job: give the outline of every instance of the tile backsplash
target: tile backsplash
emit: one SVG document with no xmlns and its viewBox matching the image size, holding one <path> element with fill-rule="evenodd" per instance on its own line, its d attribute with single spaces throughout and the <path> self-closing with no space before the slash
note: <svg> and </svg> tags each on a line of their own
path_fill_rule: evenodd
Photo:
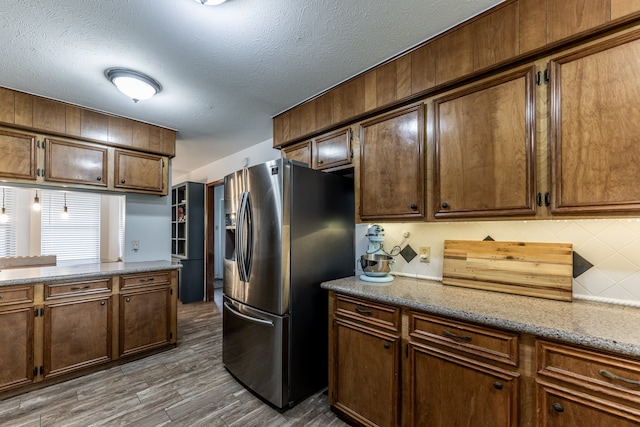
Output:
<svg viewBox="0 0 640 427">
<path fill-rule="evenodd" d="M 377 223 L 385 228 L 384 249 L 395 254 L 409 245 L 417 252 L 420 246 L 430 246 L 431 258 L 430 263 L 421 263 L 418 256 L 408 262 L 401 256 L 395 256 L 391 272 L 402 275 L 440 280 L 442 276 L 444 240 L 482 240 L 489 236 L 497 241 L 552 242 L 573 243 L 573 250 L 594 266 L 573 278 L 573 297 L 640 306 L 640 218 L 620 219 L 508 221 L 439 223 Z M 369 224 L 357 224 L 356 229 L 356 253 L 358 257 L 365 252 L 368 242 L 366 235 Z"/>
</svg>

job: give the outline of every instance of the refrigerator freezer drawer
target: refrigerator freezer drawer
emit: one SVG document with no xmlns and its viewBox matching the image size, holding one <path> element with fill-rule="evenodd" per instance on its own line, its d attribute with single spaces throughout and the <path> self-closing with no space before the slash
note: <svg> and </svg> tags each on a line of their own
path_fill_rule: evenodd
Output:
<svg viewBox="0 0 640 427">
<path fill-rule="evenodd" d="M 251 390 L 276 406 L 281 408 L 289 404 L 287 361 L 288 353 L 288 338 L 289 316 L 277 316 L 258 310 L 237 302 L 225 296 L 223 304 L 223 363 L 230 373 Z"/>
</svg>

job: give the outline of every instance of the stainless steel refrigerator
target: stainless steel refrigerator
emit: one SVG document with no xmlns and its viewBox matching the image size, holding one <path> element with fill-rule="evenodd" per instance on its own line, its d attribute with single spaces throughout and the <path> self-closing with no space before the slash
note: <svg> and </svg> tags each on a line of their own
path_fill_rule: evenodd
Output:
<svg viewBox="0 0 640 427">
<path fill-rule="evenodd" d="M 233 376 L 256 394 L 279 408 L 289 407 L 327 385 L 328 345 L 328 300 L 326 292 L 320 288 L 320 282 L 354 275 L 354 200 L 352 179 L 311 169 L 286 159 L 279 159 L 239 171 L 225 177 L 225 217 L 223 327 L 223 363 Z"/>
</svg>

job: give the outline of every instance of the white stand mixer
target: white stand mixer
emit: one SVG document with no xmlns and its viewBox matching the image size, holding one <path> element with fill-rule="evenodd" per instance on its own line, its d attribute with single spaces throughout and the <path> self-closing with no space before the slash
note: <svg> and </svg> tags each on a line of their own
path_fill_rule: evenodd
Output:
<svg viewBox="0 0 640 427">
<path fill-rule="evenodd" d="M 384 237 L 384 229 L 380 226 L 375 224 L 370 226 L 367 232 L 367 236 L 369 240 L 368 248 L 365 254 L 361 256 L 360 261 L 364 274 L 359 276 L 360 280 L 370 282 L 385 283 L 393 281 L 394 277 L 390 275 L 390 266 L 393 262 L 393 258 L 385 252 L 383 247 Z"/>
</svg>

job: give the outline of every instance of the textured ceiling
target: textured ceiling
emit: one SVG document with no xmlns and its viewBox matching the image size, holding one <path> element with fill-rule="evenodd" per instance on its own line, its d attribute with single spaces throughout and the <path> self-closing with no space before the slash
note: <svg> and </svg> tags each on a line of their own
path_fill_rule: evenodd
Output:
<svg viewBox="0 0 640 427">
<path fill-rule="evenodd" d="M 174 177 L 272 137 L 271 117 L 296 104 L 500 2 L 496 0 L 230 0 L 220 6 L 208 7 L 191 0 L 1 0 L 0 8 L 0 86 L 7 87 L 171 128 L 178 130 L 177 155 L 173 161 Z M 152 99 L 135 104 L 116 90 L 104 76 L 104 70 L 111 67 L 127 67 L 146 73 L 162 83 L 163 91 Z"/>
</svg>

